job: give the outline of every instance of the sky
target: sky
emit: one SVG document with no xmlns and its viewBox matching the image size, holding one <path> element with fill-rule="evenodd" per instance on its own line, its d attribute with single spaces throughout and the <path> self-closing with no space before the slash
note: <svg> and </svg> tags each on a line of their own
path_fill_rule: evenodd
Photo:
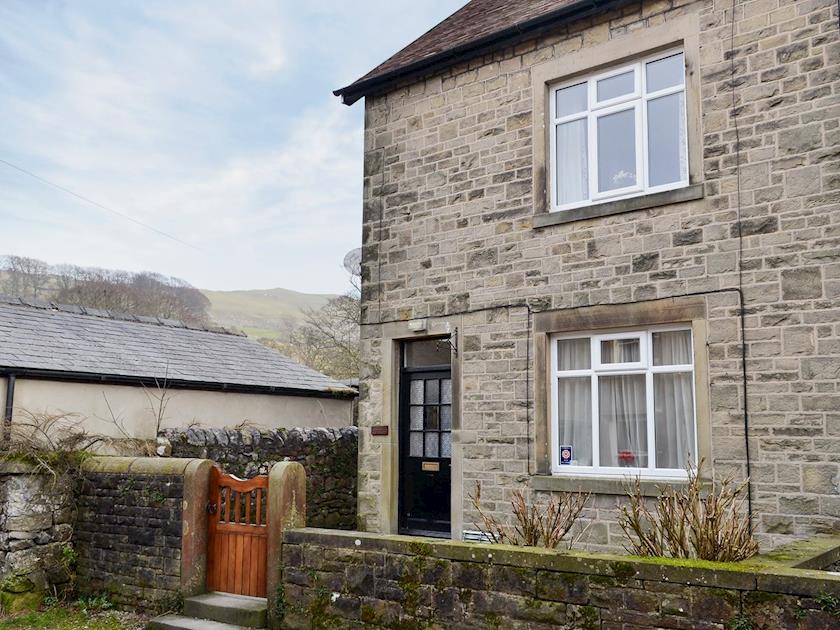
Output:
<svg viewBox="0 0 840 630">
<path fill-rule="evenodd" d="M 363 101 L 347 108 L 330 91 L 349 84 L 464 4 L 465 0 L 53 0 L 1 0 L 0 5 L 0 253 L 37 257 L 47 262 L 154 272 L 179 277 L 201 288 L 223 290 L 280 287 L 314 293 L 345 291 L 349 279 L 341 264 L 344 254 L 361 243 Z M 14 166 L 153 228 L 148 228 L 31 177 Z"/>
</svg>

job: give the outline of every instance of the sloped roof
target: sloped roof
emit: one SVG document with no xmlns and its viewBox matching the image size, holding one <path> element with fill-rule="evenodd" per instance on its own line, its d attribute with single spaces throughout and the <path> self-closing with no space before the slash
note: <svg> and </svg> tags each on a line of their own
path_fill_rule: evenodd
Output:
<svg viewBox="0 0 840 630">
<path fill-rule="evenodd" d="M 381 90 L 387 83 L 451 63 L 456 63 L 466 56 L 484 54 L 488 48 L 508 43 L 512 40 L 535 36 L 548 23 L 554 24 L 563 19 L 578 19 L 622 3 L 617 0 L 471 0 L 466 5 L 353 83 L 334 92 L 348 104 L 376 90 Z"/>
<path fill-rule="evenodd" d="M 2 297 L 0 301 L 0 372 L 18 372 L 62 378 L 82 379 L 99 377 L 103 380 L 116 379 L 127 382 L 166 381 L 174 386 L 299 395 L 351 397 L 355 392 L 343 384 L 296 362 L 246 337 L 219 329 L 189 328 L 177 321 L 129 315 L 44 302 L 34 302 Z"/>
</svg>

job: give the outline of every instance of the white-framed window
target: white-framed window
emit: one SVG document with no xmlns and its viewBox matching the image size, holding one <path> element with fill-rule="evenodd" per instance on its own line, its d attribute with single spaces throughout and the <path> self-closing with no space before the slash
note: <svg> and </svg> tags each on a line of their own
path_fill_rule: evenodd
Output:
<svg viewBox="0 0 840 630">
<path fill-rule="evenodd" d="M 689 185 L 684 52 L 679 48 L 587 77 L 581 77 L 553 86 L 550 91 L 550 118 L 551 209 L 558 211 L 683 187 Z"/>
<path fill-rule="evenodd" d="M 686 326 L 669 326 L 600 334 L 564 334 L 551 336 L 551 406 L 552 473 L 563 473 L 664 478 L 684 478 L 688 462 L 696 464 L 697 443 L 696 430 L 692 330 Z"/>
</svg>

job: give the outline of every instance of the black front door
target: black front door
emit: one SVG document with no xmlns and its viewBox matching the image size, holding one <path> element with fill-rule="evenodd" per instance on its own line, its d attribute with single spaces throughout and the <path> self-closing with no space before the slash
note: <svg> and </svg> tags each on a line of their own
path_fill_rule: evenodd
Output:
<svg viewBox="0 0 840 630">
<path fill-rule="evenodd" d="M 450 517 L 452 401 L 452 384 L 448 340 L 428 340 L 407 344 L 404 348 L 400 384 L 400 466 L 399 525 L 400 533 L 444 537 L 450 537 L 451 524 Z M 424 348 L 415 344 L 428 344 Z"/>
</svg>

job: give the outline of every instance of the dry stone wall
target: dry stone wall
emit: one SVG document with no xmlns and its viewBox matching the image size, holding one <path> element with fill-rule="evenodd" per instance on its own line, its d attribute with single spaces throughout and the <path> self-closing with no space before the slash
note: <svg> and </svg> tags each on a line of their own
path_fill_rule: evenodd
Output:
<svg viewBox="0 0 840 630">
<path fill-rule="evenodd" d="M 66 477 L 54 477 L 48 474 L 35 474 L 32 466 L 3 462 L 0 466 L 0 604 L 5 612 L 10 612 L 38 606 L 45 593 L 62 593 L 72 589 L 74 550 L 72 540 L 75 510 L 74 481 Z"/>
<path fill-rule="evenodd" d="M 380 322 L 433 317 L 526 301 L 537 311 L 644 301 L 738 286 L 738 202 L 740 198 L 752 470 L 757 527 L 767 545 L 819 531 L 836 531 L 840 517 L 840 371 L 840 45 L 835 0 L 738 0 L 733 17 L 731 0 L 643 0 L 560 28 L 545 36 L 494 52 L 366 101 L 363 238 L 362 371 L 360 386 L 360 524 L 369 531 L 389 531 L 381 503 L 391 475 L 384 472 L 390 441 L 369 436 L 370 427 L 383 423 L 393 377 L 379 368 L 392 351 Z M 645 38 L 645 29 L 696 14 L 700 55 L 689 69 L 699 76 L 702 199 L 535 230 L 534 139 L 532 68 L 541 62 L 620 40 Z M 525 309 L 502 309 L 464 314 L 460 328 L 461 416 L 452 439 L 463 460 L 459 496 L 465 497 L 479 480 L 489 508 L 505 519 L 511 490 L 530 481 L 534 443 L 525 400 L 534 401 L 534 356 Z M 712 462 L 717 473 L 743 479 L 746 472 L 738 295 L 733 292 L 710 295 L 706 300 L 708 365 Z M 585 516 L 594 523 L 589 542 L 597 547 L 620 549 L 621 533 L 615 522 L 619 496 L 596 496 Z M 466 527 L 476 518 L 466 500 L 458 507 Z"/>
<path fill-rule="evenodd" d="M 356 527 L 357 460 L 357 431 L 356 427 L 334 428 L 303 428 L 266 430 L 250 429 L 206 429 L 197 427 L 186 429 L 167 429 L 161 435 L 171 444 L 171 454 L 176 457 L 194 457 L 211 459 L 221 465 L 225 472 L 245 478 L 267 473 L 275 463 L 286 460 L 299 462 L 304 466 L 307 480 L 307 523 L 314 527 L 352 529 Z"/>
</svg>

